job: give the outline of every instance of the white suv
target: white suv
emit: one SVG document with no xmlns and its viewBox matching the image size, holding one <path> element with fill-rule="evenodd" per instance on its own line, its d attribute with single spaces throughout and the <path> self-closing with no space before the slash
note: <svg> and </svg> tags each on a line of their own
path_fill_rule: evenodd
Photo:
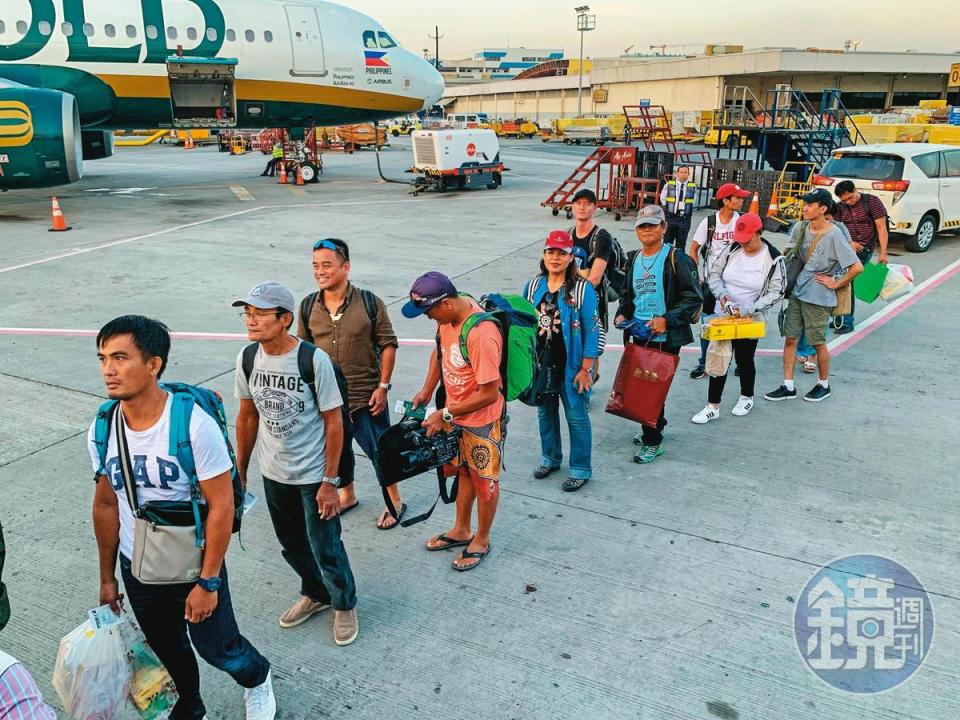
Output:
<svg viewBox="0 0 960 720">
<path fill-rule="evenodd" d="M 851 180 L 858 190 L 878 197 L 887 209 L 890 232 L 904 236 L 906 249 L 915 252 L 926 252 L 939 230 L 960 230 L 960 147 L 945 145 L 897 143 L 853 146 L 837 149 L 814 179 L 814 185 L 833 187 L 841 180 Z"/>
</svg>

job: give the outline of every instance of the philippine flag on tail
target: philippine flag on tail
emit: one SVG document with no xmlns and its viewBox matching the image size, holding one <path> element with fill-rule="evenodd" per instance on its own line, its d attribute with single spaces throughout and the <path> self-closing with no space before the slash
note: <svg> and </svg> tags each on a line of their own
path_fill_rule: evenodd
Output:
<svg viewBox="0 0 960 720">
<path fill-rule="evenodd" d="M 385 58 L 386 52 L 380 51 L 374 51 L 364 50 L 365 60 L 365 67 L 391 67 Z"/>
</svg>

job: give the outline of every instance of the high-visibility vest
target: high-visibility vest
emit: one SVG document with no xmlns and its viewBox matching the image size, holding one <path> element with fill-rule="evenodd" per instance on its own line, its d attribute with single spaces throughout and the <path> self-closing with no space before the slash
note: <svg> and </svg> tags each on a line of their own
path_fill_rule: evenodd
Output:
<svg viewBox="0 0 960 720">
<path fill-rule="evenodd" d="M 684 205 L 683 215 L 688 216 L 692 215 L 694 207 L 694 202 L 698 188 L 696 182 L 688 181 L 686 185 L 687 190 L 683 201 Z M 667 186 L 666 210 L 675 215 L 675 209 L 677 198 L 677 184 L 676 180 L 668 180 Z"/>
<path fill-rule="evenodd" d="M 282 146 L 280 144 L 276 144 L 273 149 L 273 157 L 276 159 L 282 159 L 284 154 Z"/>
</svg>

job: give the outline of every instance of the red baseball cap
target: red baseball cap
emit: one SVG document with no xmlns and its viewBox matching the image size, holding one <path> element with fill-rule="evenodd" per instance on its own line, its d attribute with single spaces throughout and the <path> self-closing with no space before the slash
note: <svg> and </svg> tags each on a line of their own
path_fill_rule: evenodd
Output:
<svg viewBox="0 0 960 720">
<path fill-rule="evenodd" d="M 757 213 L 747 213 L 739 216 L 733 234 L 733 240 L 738 243 L 743 244 L 747 243 L 752 239 L 755 234 L 763 228 L 763 221 Z"/>
<path fill-rule="evenodd" d="M 568 254 L 573 252 L 574 244 L 572 237 L 567 231 L 561 230 L 554 230 L 549 233 L 544 244 L 544 250 L 551 249 L 560 250 Z"/>
<path fill-rule="evenodd" d="M 751 192 L 742 188 L 738 185 L 734 183 L 725 183 L 718 188 L 716 192 L 716 198 L 720 200 L 731 197 L 745 198 L 750 197 Z"/>
</svg>

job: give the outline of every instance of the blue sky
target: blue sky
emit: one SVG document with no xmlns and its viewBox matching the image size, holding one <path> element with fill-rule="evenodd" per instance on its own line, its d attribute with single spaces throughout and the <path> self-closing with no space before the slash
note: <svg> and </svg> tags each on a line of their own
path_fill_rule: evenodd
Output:
<svg viewBox="0 0 960 720">
<path fill-rule="evenodd" d="M 863 41 L 860 50 L 907 50 L 949 52 L 960 51 L 960 0 L 926 0 L 913 6 L 891 0 L 843 3 L 832 0 L 783 0 L 777 3 L 741 0 L 684 0 L 672 3 L 652 3 L 647 0 L 588 1 L 597 18 L 597 29 L 586 35 L 585 56 L 614 57 L 633 44 L 633 51 L 647 51 L 652 43 L 720 43 L 743 44 L 749 47 L 774 46 L 841 48 L 845 39 Z M 435 25 L 441 26 L 441 57 L 462 56 L 482 46 L 564 47 L 570 57 L 578 53 L 575 11 L 578 2 L 559 3 L 554 0 L 465 0 L 440 2 L 383 0 L 340 0 L 345 4 L 373 16 L 397 37 L 398 42 L 417 53 L 434 44 L 427 37 Z M 667 52 L 696 52 L 695 48 L 668 48 Z M 648 6 L 659 8 L 655 13 L 643 11 Z M 664 12 L 660 9 L 673 6 L 673 11 Z"/>
</svg>

